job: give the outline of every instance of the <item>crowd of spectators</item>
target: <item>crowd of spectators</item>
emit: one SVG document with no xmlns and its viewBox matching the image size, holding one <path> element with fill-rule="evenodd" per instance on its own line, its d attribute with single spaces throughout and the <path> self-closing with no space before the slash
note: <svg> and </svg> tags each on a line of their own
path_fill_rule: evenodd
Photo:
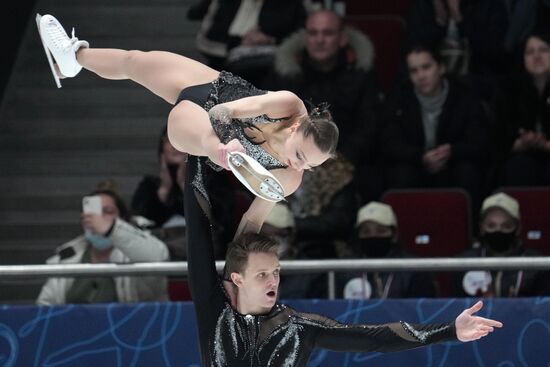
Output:
<svg viewBox="0 0 550 367">
<path fill-rule="evenodd" d="M 330 10 L 311 10 L 315 2 L 290 0 L 238 1 L 202 0 L 190 9 L 188 18 L 202 21 L 196 44 L 211 66 L 235 72 L 265 90 L 290 90 L 312 106 L 327 102 L 341 134 L 336 157 L 305 173 L 302 185 L 285 204 L 278 204 L 262 230 L 280 239 L 282 259 L 373 258 L 412 258 L 400 245 L 399 224 L 391 207 L 381 202 L 383 192 L 389 189 L 459 187 L 469 194 L 474 221 L 479 217 L 479 227 L 471 249 L 458 256 L 539 256 L 522 246 L 520 235 L 521 219 L 518 201 L 504 193 L 492 194 L 501 186 L 544 186 L 550 183 L 550 0 L 499 1 L 479 0 L 414 0 L 408 16 L 401 63 L 393 88 L 383 88 L 378 81 L 375 46 L 368 34 L 346 22 L 346 15 Z M 113 190 L 95 190 L 104 203 L 102 215 L 82 214 L 83 235 L 60 247 L 47 263 L 155 261 L 184 260 L 185 220 L 182 196 L 187 155 L 173 150 L 163 131 L 158 148 L 159 176 L 145 176 L 133 195 L 132 210 L 143 219 L 134 227 L 124 203 Z M 156 300 L 166 299 L 166 278 L 126 278 L 48 279 L 36 302 L 45 304 Z M 426 297 L 438 295 L 437 282 L 429 273 L 341 273 L 337 280 L 337 297 L 348 298 Z M 468 272 L 456 275 L 451 296 L 530 296 L 550 293 L 550 287 L 542 272 Z M 224 246 L 232 236 L 242 203 L 251 199 L 243 188 L 237 186 L 226 171 L 214 178 L 214 217 L 218 258 L 223 258 Z M 283 297 L 327 297 L 323 275 L 283 276 Z"/>
</svg>

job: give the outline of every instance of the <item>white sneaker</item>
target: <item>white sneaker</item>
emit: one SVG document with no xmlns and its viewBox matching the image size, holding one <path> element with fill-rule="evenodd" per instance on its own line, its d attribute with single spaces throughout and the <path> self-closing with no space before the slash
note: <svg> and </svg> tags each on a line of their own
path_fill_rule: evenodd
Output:
<svg viewBox="0 0 550 367">
<path fill-rule="evenodd" d="M 71 39 L 69 38 L 63 27 L 56 18 L 50 15 L 41 16 L 37 13 L 36 21 L 40 35 L 52 73 L 58 87 L 61 87 L 58 74 L 53 63 L 52 56 L 57 64 L 61 76 L 66 77 L 75 77 L 83 67 L 77 62 L 76 55 L 76 51 L 82 47 L 89 47 L 88 41 L 80 41 L 75 36 L 73 27 Z"/>
</svg>

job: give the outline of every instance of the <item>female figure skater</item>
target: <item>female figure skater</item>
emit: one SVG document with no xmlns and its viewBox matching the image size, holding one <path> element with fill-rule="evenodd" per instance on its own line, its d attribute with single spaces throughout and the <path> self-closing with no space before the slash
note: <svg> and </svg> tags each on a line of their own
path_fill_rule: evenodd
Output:
<svg viewBox="0 0 550 367">
<path fill-rule="evenodd" d="M 309 116 L 302 100 L 289 91 L 270 92 L 259 90 L 245 80 L 226 72 L 219 72 L 191 59 L 172 53 L 157 51 L 146 52 L 115 49 L 92 49 L 86 41 L 80 41 L 73 35 L 69 38 L 60 23 L 51 15 L 36 16 L 40 34 L 54 77 L 75 77 L 83 67 L 106 79 L 130 79 L 142 85 L 174 106 L 168 117 L 168 133 L 170 141 L 175 148 L 198 158 L 198 165 L 192 186 L 202 194 L 201 206 L 208 212 L 208 197 L 203 178 L 205 163 L 212 163 L 220 167 L 228 168 L 228 154 L 235 151 L 247 153 L 272 174 L 282 186 L 285 196 L 293 193 L 301 182 L 303 170 L 320 165 L 334 153 L 338 138 L 338 130 L 327 110 L 316 109 Z M 258 232 L 274 203 L 256 197 L 242 220 L 237 232 Z M 51 53 L 57 64 L 56 70 L 49 54 Z"/>
</svg>

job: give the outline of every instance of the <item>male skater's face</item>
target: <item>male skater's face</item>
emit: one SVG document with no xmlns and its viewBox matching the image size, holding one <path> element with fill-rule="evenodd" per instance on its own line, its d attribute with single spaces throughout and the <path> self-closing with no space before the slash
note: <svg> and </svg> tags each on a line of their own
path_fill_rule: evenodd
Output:
<svg viewBox="0 0 550 367">
<path fill-rule="evenodd" d="M 240 282 L 239 287 L 239 296 L 242 302 L 246 304 L 248 309 L 252 309 L 258 313 L 263 313 L 268 311 L 273 307 L 276 302 L 278 293 L 280 266 L 278 257 L 274 254 L 270 253 L 250 253 L 248 256 L 248 263 L 243 275 L 239 277 Z"/>
</svg>

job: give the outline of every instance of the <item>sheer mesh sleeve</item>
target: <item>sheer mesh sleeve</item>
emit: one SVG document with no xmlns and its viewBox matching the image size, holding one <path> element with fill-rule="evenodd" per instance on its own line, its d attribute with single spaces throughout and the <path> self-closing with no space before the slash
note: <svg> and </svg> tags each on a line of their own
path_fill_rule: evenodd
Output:
<svg viewBox="0 0 550 367">
<path fill-rule="evenodd" d="M 304 323 L 315 330 L 315 347 L 324 348 L 335 351 L 350 352 L 367 352 L 371 351 L 386 352 L 392 352 L 410 349 L 434 343 L 449 341 L 457 341 L 454 323 L 428 324 L 411 324 L 402 321 L 393 323 L 377 325 L 343 324 L 329 318 L 314 314 L 301 313 L 300 316 Z"/>
</svg>

